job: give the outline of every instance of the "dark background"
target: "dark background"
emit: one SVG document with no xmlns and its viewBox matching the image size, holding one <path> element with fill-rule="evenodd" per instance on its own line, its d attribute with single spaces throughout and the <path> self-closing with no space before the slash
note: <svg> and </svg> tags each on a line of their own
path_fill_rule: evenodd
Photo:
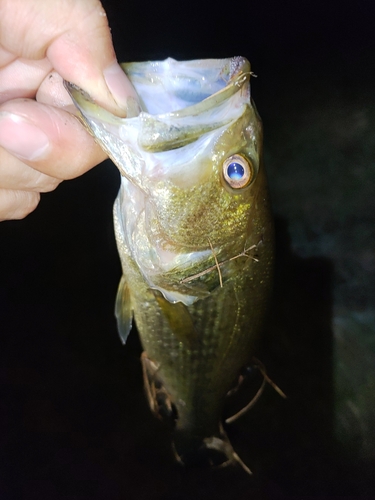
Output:
<svg viewBox="0 0 375 500">
<path fill-rule="evenodd" d="M 268 387 L 257 407 L 227 430 L 235 448 L 255 474 L 252 478 L 239 469 L 182 471 L 172 460 L 169 431 L 150 414 L 143 393 L 139 358 L 141 347 L 134 331 L 125 348 L 118 339 L 113 310 L 120 269 L 112 227 L 112 207 L 120 178 L 114 166 L 107 161 L 81 178 L 63 184 L 53 193 L 43 195 L 39 208 L 25 220 L 4 222 L 0 224 L 0 500 L 189 499 L 375 498 L 372 476 L 375 464 L 374 224 L 374 161 L 375 5 L 373 1 L 311 1 L 213 2 L 120 2 L 104 1 L 119 61 L 135 61 L 173 57 L 180 60 L 246 55 L 259 78 L 252 80 L 252 92 L 265 127 L 265 156 L 276 219 L 277 261 L 274 302 L 261 353 L 270 375 L 288 395 L 286 402 Z"/>
</svg>

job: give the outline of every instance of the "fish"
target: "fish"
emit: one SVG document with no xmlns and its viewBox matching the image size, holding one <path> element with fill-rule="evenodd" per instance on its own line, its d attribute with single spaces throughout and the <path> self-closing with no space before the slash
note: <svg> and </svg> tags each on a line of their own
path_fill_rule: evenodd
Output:
<svg viewBox="0 0 375 500">
<path fill-rule="evenodd" d="M 119 286 L 115 308 L 120 336 L 124 344 L 135 320 L 143 348 L 142 361 L 146 392 L 152 411 L 173 421 L 173 449 L 178 462 L 187 465 L 223 465 L 238 462 L 250 472 L 234 450 L 222 425 L 223 407 L 228 393 L 235 384 L 241 370 L 254 356 L 264 325 L 273 279 L 273 225 L 266 174 L 263 163 L 263 139 L 262 124 L 250 93 L 251 68 L 247 58 L 239 57 L 185 61 L 167 60 L 121 64 L 140 99 L 129 98 L 126 118 L 117 117 L 101 107 L 83 90 L 72 83 L 64 83 L 79 111 L 82 122 L 119 169 L 121 176 L 121 186 L 114 205 L 114 227 L 123 273 Z"/>
</svg>

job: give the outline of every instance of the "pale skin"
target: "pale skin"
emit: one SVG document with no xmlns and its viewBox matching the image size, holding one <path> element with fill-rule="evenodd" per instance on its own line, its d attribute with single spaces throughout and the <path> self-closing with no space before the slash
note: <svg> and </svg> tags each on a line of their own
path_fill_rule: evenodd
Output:
<svg viewBox="0 0 375 500">
<path fill-rule="evenodd" d="M 128 96 L 136 97 L 134 90 L 117 63 L 106 15 L 98 0 L 0 0 L 0 220 L 23 218 L 37 207 L 41 193 L 55 189 L 61 181 L 79 176 L 105 159 L 105 155 L 73 114 L 74 107 L 62 84 L 62 78 L 70 81 L 84 89 L 101 105 L 117 115 L 124 116 Z"/>
</svg>

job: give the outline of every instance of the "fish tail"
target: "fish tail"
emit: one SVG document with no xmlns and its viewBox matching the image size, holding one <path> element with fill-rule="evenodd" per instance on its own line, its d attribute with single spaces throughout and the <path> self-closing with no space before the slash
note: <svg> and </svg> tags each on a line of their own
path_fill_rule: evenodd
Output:
<svg viewBox="0 0 375 500">
<path fill-rule="evenodd" d="M 221 424 L 219 431 L 216 435 L 209 436 L 203 439 L 197 436 L 192 436 L 190 433 L 183 430 L 176 430 L 174 435 L 173 446 L 176 459 L 181 464 L 188 467 L 200 467 L 204 466 L 213 467 L 225 467 L 229 465 L 240 465 L 249 475 L 253 475 L 251 471 L 234 450 L 226 433 Z"/>
</svg>

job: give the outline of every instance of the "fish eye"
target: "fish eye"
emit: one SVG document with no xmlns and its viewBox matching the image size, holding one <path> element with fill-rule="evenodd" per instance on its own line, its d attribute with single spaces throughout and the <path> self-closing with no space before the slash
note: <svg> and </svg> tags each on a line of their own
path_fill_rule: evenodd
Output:
<svg viewBox="0 0 375 500">
<path fill-rule="evenodd" d="M 253 177 L 254 170 L 252 165 L 248 159 L 243 156 L 238 154 L 234 154 L 229 157 L 224 161 L 223 166 L 223 175 L 226 182 L 231 188 L 235 189 L 239 189 L 244 187 L 248 185 L 251 181 Z"/>
</svg>

